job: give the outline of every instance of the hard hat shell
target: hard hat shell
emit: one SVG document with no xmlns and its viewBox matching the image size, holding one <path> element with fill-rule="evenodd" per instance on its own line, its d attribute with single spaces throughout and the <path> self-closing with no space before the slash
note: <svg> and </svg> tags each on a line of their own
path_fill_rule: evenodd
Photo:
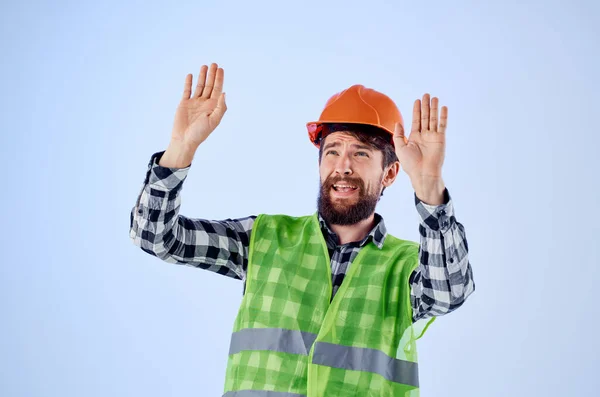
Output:
<svg viewBox="0 0 600 397">
<path fill-rule="evenodd" d="M 390 140 L 393 144 L 393 136 L 396 122 L 403 123 L 402 115 L 393 100 L 384 94 L 361 85 L 354 85 L 332 96 L 327 102 L 319 118 L 319 120 L 307 123 L 307 127 L 310 140 L 316 147 L 320 147 L 320 143 L 323 138 L 323 125 L 331 123 L 350 124 L 359 124 L 377 127 L 390 134 Z"/>
</svg>

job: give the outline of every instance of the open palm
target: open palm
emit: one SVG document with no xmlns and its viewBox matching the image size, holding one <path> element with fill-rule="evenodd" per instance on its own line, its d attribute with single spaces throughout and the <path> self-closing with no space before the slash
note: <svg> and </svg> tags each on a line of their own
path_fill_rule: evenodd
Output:
<svg viewBox="0 0 600 397">
<path fill-rule="evenodd" d="M 414 104 L 412 126 L 410 136 L 406 140 L 402 124 L 397 123 L 394 138 L 396 153 L 402 167 L 411 179 L 425 177 L 440 177 L 445 153 L 445 132 L 447 124 L 448 110 L 446 106 L 442 107 L 438 124 L 438 98 L 434 97 L 430 102 L 430 94 L 425 94 L 421 102 L 418 98 Z"/>
<path fill-rule="evenodd" d="M 191 148 L 197 148 L 210 134 L 218 125 L 227 109 L 225 102 L 225 96 L 223 92 L 224 70 L 213 63 L 210 67 L 203 65 L 200 71 L 194 93 L 191 93 L 192 81 L 192 74 L 187 74 L 185 82 L 183 96 L 176 111 L 172 133 L 172 140 Z"/>
</svg>

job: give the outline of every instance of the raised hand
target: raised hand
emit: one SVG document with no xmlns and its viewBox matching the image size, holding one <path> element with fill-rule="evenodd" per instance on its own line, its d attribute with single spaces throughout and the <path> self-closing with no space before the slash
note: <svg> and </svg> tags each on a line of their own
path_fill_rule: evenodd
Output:
<svg viewBox="0 0 600 397">
<path fill-rule="evenodd" d="M 172 135 L 172 141 L 194 150 L 209 136 L 219 124 L 227 109 L 225 102 L 225 96 L 223 92 L 224 70 L 214 63 L 209 67 L 204 64 L 201 68 L 195 89 L 192 96 L 192 74 L 187 74 L 185 81 L 183 95 L 176 111 Z"/>
<path fill-rule="evenodd" d="M 223 90 L 224 70 L 214 63 L 209 67 L 204 64 L 201 68 L 193 96 L 191 93 L 192 89 L 192 74 L 187 74 L 185 81 L 183 95 L 176 111 L 170 144 L 160 160 L 159 165 L 174 168 L 182 168 L 190 166 L 197 148 L 211 134 L 221 121 L 227 109 Z"/>
<path fill-rule="evenodd" d="M 402 167 L 409 177 L 417 195 L 422 200 L 427 201 L 431 204 L 437 204 L 441 201 L 444 188 L 442 177 L 442 169 L 445 153 L 445 133 L 447 124 L 448 112 L 447 107 L 443 106 L 438 120 L 438 98 L 430 99 L 430 94 L 425 94 L 421 102 L 418 98 L 414 104 L 412 126 L 410 136 L 406 140 L 403 127 L 400 123 L 396 124 L 394 139 L 396 153 Z"/>
</svg>

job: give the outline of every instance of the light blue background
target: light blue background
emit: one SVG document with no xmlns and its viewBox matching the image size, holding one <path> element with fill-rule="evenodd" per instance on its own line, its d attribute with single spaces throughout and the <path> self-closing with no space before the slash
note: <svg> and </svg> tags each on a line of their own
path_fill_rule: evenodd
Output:
<svg viewBox="0 0 600 397">
<path fill-rule="evenodd" d="M 457 217 L 466 227 L 477 290 L 460 310 L 437 321 L 419 344 L 422 396 L 598 396 L 600 354 L 598 323 L 600 180 L 599 176 L 599 3 L 594 1 L 414 2 L 372 0 L 357 2 L 125 2 L 3 2 L 0 9 L 0 117 L 2 173 L 2 210 L 0 286 L 0 396 L 219 396 L 222 392 L 230 332 L 242 292 L 241 282 L 197 269 L 164 263 L 134 247 L 129 238 L 129 213 L 138 195 L 150 155 L 168 145 L 173 118 L 187 72 L 196 75 L 202 63 L 217 62 L 225 68 L 228 111 L 218 130 L 200 147 L 183 191 L 182 214 L 219 220 L 266 212 L 300 215 L 314 212 L 318 183 L 317 153 L 307 139 L 304 123 L 317 117 L 328 96 L 358 82 L 390 94 L 410 124 L 413 101 L 428 91 L 449 107 L 448 147 L 443 176 L 455 202 Z M 410 240 L 419 238 L 410 184 L 404 174 L 386 194 L 378 209 L 393 234 Z"/>
</svg>

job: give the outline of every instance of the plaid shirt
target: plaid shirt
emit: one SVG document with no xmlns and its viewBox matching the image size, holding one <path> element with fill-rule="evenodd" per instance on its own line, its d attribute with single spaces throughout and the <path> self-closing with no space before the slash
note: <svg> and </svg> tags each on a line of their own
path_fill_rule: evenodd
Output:
<svg viewBox="0 0 600 397">
<path fill-rule="evenodd" d="M 229 219 L 219 221 L 189 218 L 179 214 L 181 189 L 190 167 L 180 169 L 163 167 L 157 164 L 164 152 L 158 152 L 151 157 L 143 186 L 136 203 L 130 214 L 130 237 L 136 246 L 148 253 L 170 263 L 183 264 L 208 270 L 227 276 L 245 281 L 250 237 L 255 216 L 238 219 Z M 415 204 L 421 219 L 419 227 L 420 236 L 419 265 L 410 278 L 413 321 L 446 314 L 461 306 L 475 288 L 468 256 L 468 247 L 463 226 L 455 218 L 451 199 L 446 189 L 446 203 L 438 206 L 426 205 L 415 196 Z M 320 224 L 331 258 L 333 297 L 341 284 L 350 265 L 362 247 L 371 242 L 381 248 L 387 235 L 386 227 L 381 216 L 376 214 L 376 225 L 362 241 L 339 245 L 337 236 L 319 215 Z"/>
</svg>

